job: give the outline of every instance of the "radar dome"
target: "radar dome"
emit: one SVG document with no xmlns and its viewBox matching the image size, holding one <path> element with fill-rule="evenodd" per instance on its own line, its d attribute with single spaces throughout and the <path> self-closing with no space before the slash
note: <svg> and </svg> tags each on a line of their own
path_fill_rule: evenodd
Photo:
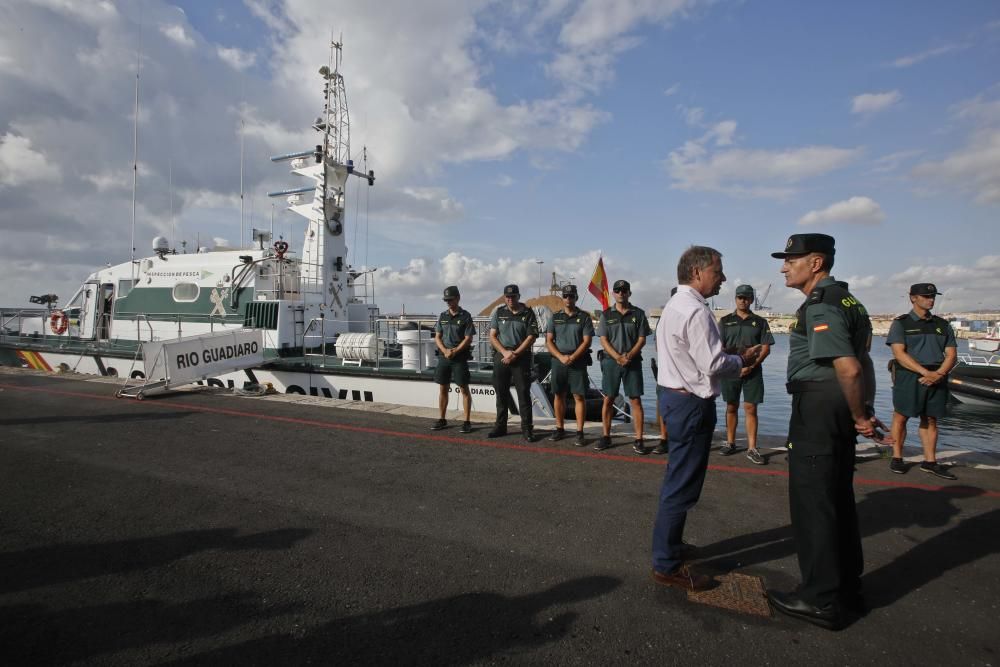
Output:
<svg viewBox="0 0 1000 667">
<path fill-rule="evenodd" d="M 169 252 L 169 242 L 167 238 L 160 236 L 153 238 L 152 245 L 154 252 L 159 253 L 165 253 Z"/>
</svg>

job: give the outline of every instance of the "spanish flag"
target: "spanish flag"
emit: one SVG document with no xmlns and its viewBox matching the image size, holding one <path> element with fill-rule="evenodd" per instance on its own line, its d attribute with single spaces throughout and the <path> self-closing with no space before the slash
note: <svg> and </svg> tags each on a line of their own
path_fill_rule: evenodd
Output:
<svg viewBox="0 0 1000 667">
<path fill-rule="evenodd" d="M 601 304 L 602 309 L 605 310 L 609 307 L 609 291 L 607 279 L 603 264 L 603 258 L 600 256 L 589 285 L 588 290 Z"/>
</svg>

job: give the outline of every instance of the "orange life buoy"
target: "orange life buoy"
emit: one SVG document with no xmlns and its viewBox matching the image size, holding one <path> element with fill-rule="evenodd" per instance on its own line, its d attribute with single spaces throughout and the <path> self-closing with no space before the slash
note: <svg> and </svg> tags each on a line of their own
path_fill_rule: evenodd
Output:
<svg viewBox="0 0 1000 667">
<path fill-rule="evenodd" d="M 53 333 L 59 335 L 63 334 L 67 330 L 68 324 L 68 316 L 61 310 L 54 310 L 50 316 L 50 328 Z"/>
</svg>

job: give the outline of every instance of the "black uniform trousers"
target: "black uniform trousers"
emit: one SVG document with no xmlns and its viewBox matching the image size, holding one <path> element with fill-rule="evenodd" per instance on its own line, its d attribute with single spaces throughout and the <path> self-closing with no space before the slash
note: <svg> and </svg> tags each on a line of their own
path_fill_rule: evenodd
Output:
<svg viewBox="0 0 1000 667">
<path fill-rule="evenodd" d="M 838 382 L 833 380 L 821 382 L 792 382 L 787 386 L 792 396 L 792 412 L 789 429 L 789 499 L 792 528 L 802 580 L 798 595 L 806 602 L 821 607 L 842 602 L 860 593 L 863 556 L 853 486 L 856 431 L 848 405 Z"/>
<path fill-rule="evenodd" d="M 516 412 L 520 415 L 522 428 L 532 427 L 532 405 L 530 390 L 532 380 L 531 369 L 531 353 L 524 354 L 509 364 L 503 364 L 501 355 L 495 352 L 493 359 L 493 385 L 496 397 L 496 426 L 505 428 L 507 424 L 509 411 L 514 411 L 514 406 L 510 392 L 511 384 L 515 387 L 518 395 Z"/>
</svg>

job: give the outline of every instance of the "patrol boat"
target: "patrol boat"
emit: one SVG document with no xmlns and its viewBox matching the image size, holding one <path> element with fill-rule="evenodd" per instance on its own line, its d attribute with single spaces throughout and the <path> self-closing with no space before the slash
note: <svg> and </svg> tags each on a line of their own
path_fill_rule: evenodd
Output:
<svg viewBox="0 0 1000 667">
<path fill-rule="evenodd" d="M 271 157 L 272 162 L 289 164 L 291 172 L 308 184 L 268 194 L 287 201 L 289 209 L 307 220 L 301 257 L 290 257 L 287 243 L 254 230 L 254 247 L 178 254 L 163 237 L 153 240 L 153 254 L 92 272 L 73 296 L 60 308 L 56 294 L 31 297 L 38 309 L 5 311 L 0 314 L 0 363 L 46 370 L 122 377 L 141 384 L 134 396 L 169 387 L 169 373 L 157 369 L 155 377 L 145 377 L 157 364 L 142 353 L 171 346 L 184 352 L 171 356 L 175 384 L 194 381 L 220 387 L 271 386 L 278 392 L 436 408 L 438 393 L 432 383 L 435 358 L 433 323 L 382 316 L 373 300 L 374 272 L 350 267 L 346 261 L 346 185 L 352 177 L 374 186 L 375 172 L 355 169 L 351 156 L 349 114 L 341 62 L 341 43 L 332 42 L 329 64 L 319 68 L 324 94 L 323 113 L 311 126 L 322 138 L 315 148 Z M 475 318 L 478 336 L 470 386 L 475 411 L 491 411 L 495 408 L 488 343 L 488 317 Z M 536 417 L 552 417 L 551 402 L 537 382 L 532 385 L 533 410 Z M 459 388 L 455 387 L 454 409 L 460 406 Z M 230 344 L 228 336 L 241 336 L 239 344 Z M 245 352 L 248 363 L 238 363 Z"/>
</svg>

